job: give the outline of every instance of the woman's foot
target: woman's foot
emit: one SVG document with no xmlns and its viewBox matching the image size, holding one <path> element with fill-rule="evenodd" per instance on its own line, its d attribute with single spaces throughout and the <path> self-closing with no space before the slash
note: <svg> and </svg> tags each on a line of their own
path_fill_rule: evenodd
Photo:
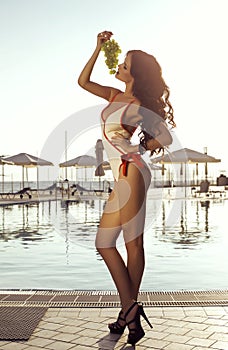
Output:
<svg viewBox="0 0 228 350">
<path fill-rule="evenodd" d="M 114 322 L 108 325 L 110 332 L 110 333 L 119 334 L 123 334 L 124 331 L 126 326 L 126 322 L 123 311 L 121 310 L 119 313 L 117 320 L 117 321 Z"/>
<path fill-rule="evenodd" d="M 141 325 L 140 318 L 142 315 L 152 329 L 153 328 L 145 314 L 145 313 L 141 304 L 140 306 L 137 302 L 134 302 L 128 310 L 125 315 L 126 323 L 128 327 L 129 331 L 128 339 L 127 342 L 132 345 L 134 345 L 141 339 L 142 339 L 145 334 L 145 333 Z"/>
</svg>

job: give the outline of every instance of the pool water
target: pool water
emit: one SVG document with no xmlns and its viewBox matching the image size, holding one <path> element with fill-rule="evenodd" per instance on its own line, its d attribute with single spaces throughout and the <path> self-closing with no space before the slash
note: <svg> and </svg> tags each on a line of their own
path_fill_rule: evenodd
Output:
<svg viewBox="0 0 228 350">
<path fill-rule="evenodd" d="M 59 201 L 41 203 L 37 204 L 4 206 L 0 207 L 0 289 L 6 289 L 68 289 L 91 290 L 111 290 L 115 289 L 107 268 L 94 247 L 96 230 L 104 204 L 104 200 L 95 200 L 71 204 L 67 206 Z M 167 197 L 162 199 L 156 194 L 154 189 L 150 189 L 148 195 L 147 216 L 145 228 L 145 244 L 146 266 L 141 289 L 145 291 L 174 290 L 195 290 L 228 289 L 228 276 L 227 272 L 228 260 L 227 248 L 228 244 L 227 223 L 228 201 L 224 199 L 203 200 L 195 199 L 171 199 Z M 125 249 L 121 239 L 118 246 L 126 259 Z"/>
</svg>

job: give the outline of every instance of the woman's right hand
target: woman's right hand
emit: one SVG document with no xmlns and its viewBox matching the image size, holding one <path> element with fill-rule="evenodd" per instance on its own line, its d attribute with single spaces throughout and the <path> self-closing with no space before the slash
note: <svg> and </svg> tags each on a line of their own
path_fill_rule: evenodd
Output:
<svg viewBox="0 0 228 350">
<path fill-rule="evenodd" d="M 100 33 L 97 36 L 97 46 L 100 50 L 101 48 L 103 43 L 109 40 L 110 40 L 110 39 L 113 34 L 112 32 L 108 31 L 104 31 Z"/>
</svg>

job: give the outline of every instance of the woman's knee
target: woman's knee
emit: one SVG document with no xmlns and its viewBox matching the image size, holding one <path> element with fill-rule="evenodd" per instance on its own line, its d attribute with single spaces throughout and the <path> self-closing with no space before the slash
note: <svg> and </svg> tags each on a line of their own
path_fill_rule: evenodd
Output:
<svg viewBox="0 0 228 350">
<path fill-rule="evenodd" d="M 135 251 L 133 252 L 144 250 L 144 247 L 143 234 L 142 234 L 138 236 L 132 240 L 125 243 L 126 248 L 128 252 L 132 252 Z"/>
</svg>

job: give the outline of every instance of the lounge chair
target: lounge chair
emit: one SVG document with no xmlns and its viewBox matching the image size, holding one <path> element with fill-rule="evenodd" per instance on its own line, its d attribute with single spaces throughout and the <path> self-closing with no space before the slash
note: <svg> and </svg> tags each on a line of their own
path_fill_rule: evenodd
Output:
<svg viewBox="0 0 228 350">
<path fill-rule="evenodd" d="M 211 190 L 210 187 L 210 182 L 207 180 L 203 180 L 200 184 L 200 188 L 197 192 L 194 187 L 192 190 L 195 189 L 192 192 L 193 196 L 196 197 L 202 195 L 200 194 L 204 194 L 207 198 L 208 197 L 214 198 L 217 197 L 218 194 L 220 198 L 221 197 L 225 197 L 226 195 L 226 191 L 222 190 Z"/>
<path fill-rule="evenodd" d="M 24 195 L 27 195 L 30 200 L 32 197 L 31 193 L 31 189 L 30 187 L 26 187 L 16 192 L 12 192 L 0 193 L 0 197 L 3 199 L 13 199 L 17 196 L 18 196 L 22 199 Z"/>
</svg>

